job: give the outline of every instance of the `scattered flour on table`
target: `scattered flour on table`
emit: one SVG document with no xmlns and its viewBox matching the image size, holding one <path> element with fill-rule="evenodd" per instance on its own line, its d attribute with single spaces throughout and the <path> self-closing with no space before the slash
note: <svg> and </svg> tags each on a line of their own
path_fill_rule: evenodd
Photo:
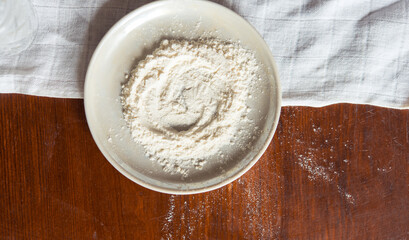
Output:
<svg viewBox="0 0 409 240">
<path fill-rule="evenodd" d="M 222 146 L 238 144 L 243 136 L 240 123 L 246 122 L 251 123 L 247 116 L 249 108 L 246 104 L 247 99 L 251 97 L 248 87 L 259 78 L 257 73 L 259 69 L 254 54 L 235 43 L 224 42 L 214 39 L 200 40 L 163 40 L 158 48 L 138 64 L 128 77 L 128 82 L 122 86 L 122 101 L 124 117 L 131 130 L 133 139 L 144 147 L 147 157 L 163 166 L 163 170 L 168 173 L 187 175 L 190 168 L 201 169 L 209 157 L 218 154 L 224 156 L 221 150 Z"/>
</svg>

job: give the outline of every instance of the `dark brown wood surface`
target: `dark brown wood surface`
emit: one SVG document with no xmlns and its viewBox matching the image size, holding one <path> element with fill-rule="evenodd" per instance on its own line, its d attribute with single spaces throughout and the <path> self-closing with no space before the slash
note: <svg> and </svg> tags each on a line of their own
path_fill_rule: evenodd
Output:
<svg viewBox="0 0 409 240">
<path fill-rule="evenodd" d="M 343 104 L 320 108 L 296 107 L 284 107 L 276 134 L 267 151 L 256 165 L 240 179 L 220 189 L 208 193 L 186 196 L 175 196 L 158 193 L 141 187 L 127 179 L 112 167 L 99 151 L 92 138 L 86 122 L 82 100 L 55 99 L 16 95 L 0 95 L 0 239 L 9 239 L 277 239 L 409 239 L 409 111 L 366 106 Z"/>
</svg>

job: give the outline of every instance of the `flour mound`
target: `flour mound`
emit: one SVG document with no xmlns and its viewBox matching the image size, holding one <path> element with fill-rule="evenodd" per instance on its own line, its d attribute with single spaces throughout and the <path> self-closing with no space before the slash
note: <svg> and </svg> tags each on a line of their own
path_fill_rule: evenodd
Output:
<svg viewBox="0 0 409 240">
<path fill-rule="evenodd" d="M 124 117 L 131 131 L 133 139 L 144 147 L 147 156 L 153 161 L 160 164 L 165 172 L 187 176 L 190 168 L 202 169 L 208 158 L 216 154 L 222 156 L 221 147 L 228 145 L 234 145 L 239 134 L 239 124 L 245 121 L 251 121 L 247 118 L 248 108 L 245 102 L 249 96 L 249 87 L 257 78 L 258 65 L 253 53 L 234 43 L 228 43 L 213 39 L 207 40 L 163 40 L 158 48 L 139 63 L 131 73 L 127 82 L 122 87 L 122 101 Z"/>
</svg>

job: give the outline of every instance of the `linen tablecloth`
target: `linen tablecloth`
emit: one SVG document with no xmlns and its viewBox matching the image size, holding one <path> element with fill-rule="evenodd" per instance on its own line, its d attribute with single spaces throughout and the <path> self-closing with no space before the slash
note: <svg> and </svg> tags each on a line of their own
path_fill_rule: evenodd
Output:
<svg viewBox="0 0 409 240">
<path fill-rule="evenodd" d="M 321 106 L 343 102 L 376 105 L 397 108 L 409 108 L 409 0 L 299 0 L 295 1 L 283 0 L 259 0 L 255 1 L 239 0 L 219 0 L 217 2 L 233 10 L 245 18 L 258 30 L 269 45 L 277 62 L 283 93 L 283 105 Z M 39 19 L 39 29 L 33 44 L 29 49 L 17 56 L 0 58 L 0 93 L 16 93 L 65 98 L 82 98 L 85 75 L 89 60 L 98 43 L 111 26 L 127 13 L 151 1 L 117 0 L 95 0 L 91 1 L 77 0 L 32 0 Z"/>
</svg>

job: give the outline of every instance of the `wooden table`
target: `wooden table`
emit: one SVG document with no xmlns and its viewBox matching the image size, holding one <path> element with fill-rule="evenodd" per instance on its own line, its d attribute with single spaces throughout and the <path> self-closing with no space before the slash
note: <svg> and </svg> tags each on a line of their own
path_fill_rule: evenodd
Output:
<svg viewBox="0 0 409 240">
<path fill-rule="evenodd" d="M 112 167 L 99 151 L 92 138 L 86 122 L 82 100 L 55 99 L 17 95 L 0 95 L 0 121 L 1 129 L 0 142 L 0 239 L 225 239 L 409 239 L 409 110 L 395 110 L 369 106 L 342 104 L 321 108 L 295 107 L 284 107 L 276 134 L 266 153 L 252 169 L 238 180 L 220 189 L 208 193 L 188 196 L 175 196 L 158 193 L 141 187 L 127 179 Z"/>
</svg>

